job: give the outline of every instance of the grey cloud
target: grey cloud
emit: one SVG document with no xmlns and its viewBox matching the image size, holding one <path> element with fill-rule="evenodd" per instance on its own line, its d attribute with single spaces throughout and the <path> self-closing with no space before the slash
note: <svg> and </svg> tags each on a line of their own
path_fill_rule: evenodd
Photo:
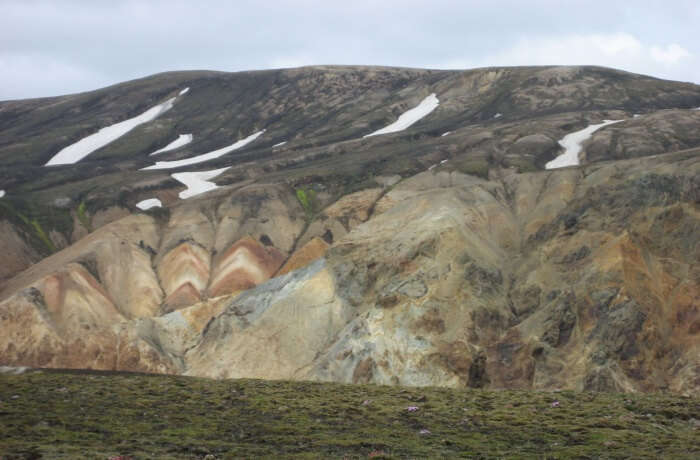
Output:
<svg viewBox="0 0 700 460">
<path fill-rule="evenodd" d="M 162 71 L 188 69 L 243 70 L 307 64 L 360 64 L 438 67 L 525 64 L 514 57 L 524 42 L 544 47 L 524 54 L 535 60 L 568 58 L 552 52 L 551 44 L 574 37 L 614 37 L 625 33 L 640 42 L 647 51 L 656 46 L 658 52 L 675 43 L 690 55 L 670 64 L 629 55 L 614 60 L 593 48 L 578 57 L 593 62 L 565 62 L 609 65 L 619 62 L 629 70 L 656 74 L 667 78 L 700 81 L 700 40 L 696 40 L 700 11 L 697 1 L 665 2 L 656 6 L 640 6 L 643 2 L 588 0 L 567 2 L 548 0 L 512 1 L 417 1 L 413 0 L 351 1 L 199 1 L 55 1 L 3 0 L 0 21 L 0 99 L 43 96 L 90 89 Z"/>
</svg>

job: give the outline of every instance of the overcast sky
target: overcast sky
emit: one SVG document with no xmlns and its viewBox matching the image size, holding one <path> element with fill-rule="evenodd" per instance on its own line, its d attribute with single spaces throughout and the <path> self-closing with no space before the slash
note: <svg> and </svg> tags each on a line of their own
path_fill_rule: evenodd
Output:
<svg viewBox="0 0 700 460">
<path fill-rule="evenodd" d="M 608 66 L 665 78 L 700 83 L 700 1 L 696 0 L 585 0 L 536 0 L 508 1 L 434 0 L 430 1 L 358 0 L 265 0 L 250 1 L 108 0 L 0 0 L 0 100 L 55 95 L 84 91 L 163 71 L 193 69 L 234 71 L 320 64 L 361 64 L 460 69 L 495 65 L 590 64 Z"/>
</svg>

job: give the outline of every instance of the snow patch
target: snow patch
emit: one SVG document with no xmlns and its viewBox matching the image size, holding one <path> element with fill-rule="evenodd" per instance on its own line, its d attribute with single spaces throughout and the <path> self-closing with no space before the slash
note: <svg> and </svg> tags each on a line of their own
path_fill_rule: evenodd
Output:
<svg viewBox="0 0 700 460">
<path fill-rule="evenodd" d="M 287 141 L 283 141 L 283 142 L 278 143 L 272 146 L 273 148 L 281 146 L 287 143 Z"/>
<path fill-rule="evenodd" d="M 88 136 L 64 148 L 55 155 L 47 162 L 45 166 L 68 164 L 72 164 L 76 163 L 95 151 L 103 147 L 119 138 L 138 126 L 151 121 L 172 108 L 176 98 L 171 98 L 164 102 L 151 108 L 137 116 L 109 126 L 100 129 L 98 132 Z"/>
<path fill-rule="evenodd" d="M 182 135 L 177 136 L 179 137 L 164 147 L 160 149 L 155 151 L 148 156 L 153 155 L 167 151 L 173 150 L 188 144 L 193 140 L 193 134 L 180 134 Z"/>
<path fill-rule="evenodd" d="M 582 149 L 582 143 L 591 137 L 594 132 L 603 127 L 611 124 L 620 122 L 625 120 L 605 120 L 601 123 L 597 124 L 593 124 L 582 130 L 571 133 L 567 135 L 559 141 L 560 145 L 565 148 L 565 152 L 546 164 L 544 168 L 551 169 L 579 165 L 579 154 Z"/>
<path fill-rule="evenodd" d="M 187 93 L 187 91 L 188 93 L 190 89 L 191 88 L 187 87 L 185 88 L 179 92 L 179 96 L 181 96 Z"/>
<path fill-rule="evenodd" d="M 433 93 L 427 97 L 417 106 L 400 115 L 397 121 L 385 127 L 370 134 L 363 136 L 365 138 L 372 136 L 396 132 L 401 131 L 406 129 L 430 113 L 438 107 L 439 101 L 435 93 Z"/>
<path fill-rule="evenodd" d="M 5 190 L 0 190 L 0 198 L 4 197 L 5 195 Z"/>
<path fill-rule="evenodd" d="M 230 152 L 241 148 L 249 144 L 255 140 L 266 131 L 262 130 L 253 134 L 226 147 L 210 152 L 186 159 L 169 161 L 159 161 L 154 165 L 148 167 L 142 168 L 142 170 L 165 169 L 171 169 L 203 162 L 218 158 Z"/>
<path fill-rule="evenodd" d="M 431 171 L 438 166 L 441 165 L 445 164 L 448 160 L 449 159 L 444 159 L 439 162 L 439 164 L 434 164 L 430 166 L 430 167 L 426 170 Z"/>
<path fill-rule="evenodd" d="M 452 131 L 448 131 L 444 133 L 440 136 L 443 137 L 444 137 L 450 134 L 451 132 Z"/>
<path fill-rule="evenodd" d="M 215 184 L 215 183 L 208 181 L 218 176 L 228 169 L 229 167 L 208 171 L 175 173 L 170 176 L 187 186 L 187 189 L 179 193 L 180 199 L 186 199 L 220 187 Z"/>
<path fill-rule="evenodd" d="M 156 198 L 151 198 L 153 199 L 148 199 L 141 201 L 135 205 L 137 207 L 142 210 L 146 210 L 150 209 L 154 207 L 162 207 L 162 204 L 160 200 Z"/>
</svg>

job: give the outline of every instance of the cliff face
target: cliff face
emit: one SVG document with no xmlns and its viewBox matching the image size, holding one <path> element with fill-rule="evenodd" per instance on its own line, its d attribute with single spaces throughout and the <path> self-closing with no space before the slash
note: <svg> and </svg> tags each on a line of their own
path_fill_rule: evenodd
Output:
<svg viewBox="0 0 700 460">
<path fill-rule="evenodd" d="M 698 299 L 697 245 L 691 242 L 699 220 L 691 198 L 700 164 L 694 157 L 676 156 L 673 161 L 683 168 L 668 176 L 668 162 L 627 163 L 548 173 L 504 176 L 500 181 L 485 181 L 452 172 L 424 173 L 404 181 L 382 198 L 377 207 L 388 208 L 334 243 L 323 259 L 237 297 L 209 324 L 199 344 L 187 353 L 188 374 L 220 377 L 294 378 L 421 385 L 462 385 L 507 388 L 570 388 L 600 390 L 653 390 L 693 391 L 698 385 Z"/>
<path fill-rule="evenodd" d="M 216 377 L 245 377 L 505 388 L 565 388 L 597 390 L 697 392 L 700 387 L 700 300 L 698 232 L 700 221 L 700 112 L 688 109 L 700 105 L 700 88 L 601 68 L 533 68 L 446 72 L 399 69 L 319 68 L 255 74 L 170 74 L 91 93 L 52 100 L 0 103 L 2 125 L 4 173 L 15 172 L 21 132 L 41 151 L 47 133 L 28 129 L 40 122 L 50 131 L 72 124 L 35 118 L 60 106 L 80 119 L 88 101 L 117 100 L 126 93 L 169 95 L 170 86 L 193 88 L 164 116 L 71 166 L 46 169 L 27 156 L 27 169 L 47 171 L 36 177 L 13 176 L 1 211 L 7 262 L 0 273 L 0 364 L 146 371 Z M 195 113 L 207 139 L 166 154 L 169 159 L 190 158 L 247 124 L 267 131 L 250 146 L 200 165 L 165 171 L 135 171 L 135 166 L 152 164 L 159 132 L 186 131 Z M 603 118 L 625 120 L 595 132 L 583 145 L 580 167 L 544 171 L 544 164 L 563 151 L 556 141 Z M 362 139 L 362 135 L 389 123 L 432 92 L 441 100 L 437 109 L 404 132 Z M 229 167 L 213 181 L 222 187 L 186 200 L 177 197 L 182 187 L 168 175 L 173 172 Z M 165 207 L 141 212 L 134 203 L 157 196 Z M 251 104 L 246 114 L 236 112 L 235 94 L 245 94 Z M 293 123 L 300 133 L 288 138 L 281 132 Z M 217 111 L 203 103 L 231 100 Z M 116 113 L 98 103 L 95 115 Z"/>
</svg>

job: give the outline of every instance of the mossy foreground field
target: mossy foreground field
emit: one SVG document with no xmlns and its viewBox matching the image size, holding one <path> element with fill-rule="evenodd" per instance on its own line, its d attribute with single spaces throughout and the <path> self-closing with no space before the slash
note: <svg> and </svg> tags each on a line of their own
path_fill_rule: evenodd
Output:
<svg viewBox="0 0 700 460">
<path fill-rule="evenodd" d="M 44 371 L 0 376 L 0 458 L 295 458 L 700 458 L 700 399 L 663 394 L 645 395 L 559 392 L 493 391 L 466 389 L 418 388 L 254 380 L 212 380 L 187 377 Z"/>
</svg>

